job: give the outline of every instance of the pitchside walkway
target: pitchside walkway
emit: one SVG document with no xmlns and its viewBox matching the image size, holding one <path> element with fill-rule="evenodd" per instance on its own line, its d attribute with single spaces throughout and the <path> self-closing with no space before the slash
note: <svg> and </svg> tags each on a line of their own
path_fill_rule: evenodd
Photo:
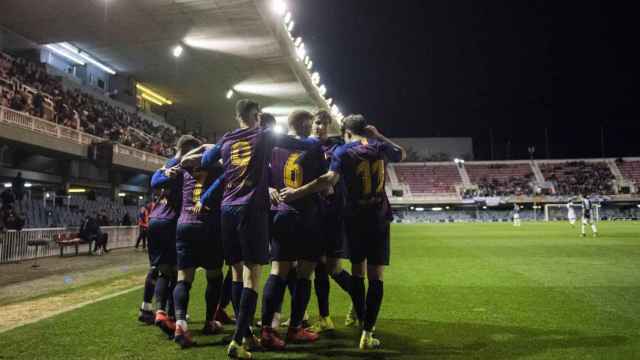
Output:
<svg viewBox="0 0 640 360">
<path fill-rule="evenodd" d="M 126 290 L 142 285 L 143 278 L 148 268 L 147 253 L 128 248 L 114 250 L 102 256 L 50 257 L 38 260 L 39 267 L 33 269 L 34 259 L 17 263 L 0 265 L 0 332 L 21 323 L 25 323 L 53 313 L 67 310 L 107 295 Z"/>
</svg>

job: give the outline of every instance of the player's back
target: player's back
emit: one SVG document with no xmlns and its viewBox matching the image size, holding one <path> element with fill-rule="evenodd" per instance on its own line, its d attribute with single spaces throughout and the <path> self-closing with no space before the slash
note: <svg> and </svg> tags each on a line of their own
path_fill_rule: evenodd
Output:
<svg viewBox="0 0 640 360">
<path fill-rule="evenodd" d="M 181 169 L 182 183 L 182 204 L 178 223 L 202 223 L 209 214 L 210 213 L 202 212 L 198 215 L 194 214 L 193 210 L 196 203 L 200 202 L 201 197 L 206 190 L 215 179 L 215 174 L 200 167 L 195 168 Z"/>
<path fill-rule="evenodd" d="M 389 146 L 385 143 L 375 140 L 363 140 L 346 144 L 337 149 L 334 156 L 340 164 L 342 174 L 346 188 L 347 196 L 347 211 L 352 213 L 369 209 L 377 211 L 383 210 L 385 216 L 390 216 L 390 212 L 388 202 L 385 191 L 385 160 L 389 151 Z"/>
<path fill-rule="evenodd" d="M 270 171 L 270 186 L 278 190 L 288 187 L 294 189 L 306 184 L 314 180 L 322 174 L 326 169 L 326 164 L 319 143 L 309 141 L 306 149 L 291 149 L 275 146 L 271 152 Z M 302 211 L 304 207 L 314 206 L 318 199 L 316 195 L 301 199 L 290 204 L 282 203 L 272 208 L 275 210 L 295 210 Z"/>
</svg>

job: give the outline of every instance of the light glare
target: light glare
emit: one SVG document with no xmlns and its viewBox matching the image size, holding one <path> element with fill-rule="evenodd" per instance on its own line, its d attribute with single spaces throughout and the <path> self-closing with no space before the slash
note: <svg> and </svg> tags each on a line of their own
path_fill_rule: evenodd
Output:
<svg viewBox="0 0 640 360">
<path fill-rule="evenodd" d="M 181 45 L 178 45 L 174 47 L 172 51 L 174 57 L 178 58 L 179 57 L 182 55 L 184 49 L 183 48 Z"/>
</svg>

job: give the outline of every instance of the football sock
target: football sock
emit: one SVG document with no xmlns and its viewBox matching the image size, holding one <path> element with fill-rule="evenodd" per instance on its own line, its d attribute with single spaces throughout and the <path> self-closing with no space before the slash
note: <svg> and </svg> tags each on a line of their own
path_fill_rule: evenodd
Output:
<svg viewBox="0 0 640 360">
<path fill-rule="evenodd" d="M 238 281 L 233 281 L 232 284 L 232 289 L 231 294 L 232 300 L 232 304 L 236 318 L 236 320 L 238 316 L 240 311 L 240 303 L 243 291 L 243 283 L 242 281 L 236 282 Z"/>
<path fill-rule="evenodd" d="M 379 280 L 369 280 L 369 285 L 366 298 L 366 312 L 364 326 L 364 331 L 372 331 L 373 327 L 375 326 L 382 301 L 383 295 L 383 281 Z"/>
<path fill-rule="evenodd" d="M 358 320 L 364 320 L 366 303 L 365 305 L 365 291 L 364 278 L 356 277 L 352 277 L 352 298 L 354 307 Z"/>
<path fill-rule="evenodd" d="M 174 297 L 175 315 L 177 320 L 186 320 L 187 309 L 189 300 L 189 293 L 191 286 L 190 282 L 182 281 L 178 281 L 175 287 L 173 295 Z"/>
<path fill-rule="evenodd" d="M 297 280 L 297 271 L 295 267 L 292 267 L 289 272 L 287 276 L 287 286 L 289 290 L 290 295 L 293 299 L 293 297 L 295 293 L 295 288 Z"/>
<path fill-rule="evenodd" d="M 222 277 L 220 274 L 219 276 L 207 277 L 207 286 L 205 292 L 206 313 L 205 320 L 207 323 L 213 320 L 215 312 L 218 306 L 220 298 L 220 294 L 222 289 Z"/>
<path fill-rule="evenodd" d="M 149 270 L 145 279 L 145 283 L 143 295 L 143 301 L 147 303 L 151 303 L 152 302 L 155 289 L 155 285 L 157 277 L 158 277 L 158 273 L 157 269 L 153 268 Z"/>
<path fill-rule="evenodd" d="M 156 282 L 155 291 L 156 306 L 155 310 L 165 310 L 167 305 L 169 285 L 169 280 L 164 274 L 160 274 Z"/>
<path fill-rule="evenodd" d="M 185 320 L 177 320 L 176 322 L 176 326 L 180 327 L 184 330 L 187 331 L 188 329 L 187 321 Z"/>
<path fill-rule="evenodd" d="M 311 280 L 307 279 L 298 279 L 295 286 L 295 292 L 292 298 L 291 312 L 290 327 L 297 327 L 301 325 L 303 320 L 304 314 L 306 310 L 311 294 Z"/>
<path fill-rule="evenodd" d="M 175 310 L 173 293 L 176 285 L 177 283 L 175 276 L 172 276 L 169 281 L 167 298 L 168 296 L 167 305 L 167 313 L 169 317 L 174 318 L 175 318 Z"/>
<path fill-rule="evenodd" d="M 238 343 L 242 343 L 242 339 L 250 333 L 250 329 L 249 327 L 253 318 L 254 318 L 258 295 L 255 291 L 249 288 L 244 288 L 242 294 L 240 305 L 240 311 L 237 317 L 236 326 L 236 330 L 234 334 L 234 340 Z"/>
<path fill-rule="evenodd" d="M 348 294 L 352 293 L 351 292 L 352 284 L 352 276 L 345 270 L 340 271 L 342 272 L 336 273 L 331 275 L 332 279 Z"/>
<path fill-rule="evenodd" d="M 319 309 L 319 313 L 321 317 L 325 317 L 329 316 L 329 295 L 330 289 L 329 278 L 327 270 L 326 264 L 322 263 L 318 263 L 316 267 L 315 272 L 314 287 L 317 298 Z"/>
<path fill-rule="evenodd" d="M 224 279 L 222 286 L 222 291 L 220 299 L 220 306 L 219 304 L 220 309 L 224 309 L 228 306 L 231 301 L 232 276 L 231 271 L 230 269 L 229 269 Z"/>
<path fill-rule="evenodd" d="M 271 274 L 265 283 L 262 301 L 262 317 L 261 315 L 262 326 L 269 326 L 273 323 L 274 314 L 280 306 L 283 300 L 286 287 L 286 280 L 280 276 Z"/>
<path fill-rule="evenodd" d="M 593 224 L 591 225 L 592 231 L 594 234 L 597 233 L 597 229 L 595 224 Z"/>
</svg>

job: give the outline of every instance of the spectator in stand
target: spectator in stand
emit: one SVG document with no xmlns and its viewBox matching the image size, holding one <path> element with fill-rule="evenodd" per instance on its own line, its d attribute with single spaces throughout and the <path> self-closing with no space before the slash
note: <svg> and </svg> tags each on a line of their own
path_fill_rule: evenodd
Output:
<svg viewBox="0 0 640 360">
<path fill-rule="evenodd" d="M 25 219 L 16 212 L 12 207 L 5 208 L 3 222 L 7 230 L 12 230 L 21 231 L 25 224 Z"/>
<path fill-rule="evenodd" d="M 101 248 L 106 252 L 110 251 L 106 248 L 108 240 L 108 234 L 102 233 L 101 229 L 96 217 L 93 217 L 89 214 L 87 214 L 80 228 L 79 235 L 80 233 L 80 238 L 89 243 L 89 253 L 92 254 L 91 249 L 91 243 L 94 242 L 93 251 L 95 253 Z"/>
<path fill-rule="evenodd" d="M 23 197 L 24 193 L 24 189 L 25 181 L 22 176 L 22 172 L 18 172 L 16 177 L 13 179 L 12 184 L 12 188 L 15 194 L 15 197 L 17 201 L 21 201 Z"/>
<path fill-rule="evenodd" d="M 44 98 L 41 93 L 39 91 L 33 96 L 32 101 L 33 110 L 32 113 L 33 115 L 39 117 L 44 117 Z"/>
<path fill-rule="evenodd" d="M 142 249 L 145 251 L 148 237 L 149 213 L 147 208 L 148 207 L 144 206 L 139 209 L 138 218 L 139 234 L 134 248 L 138 249 L 140 243 L 142 240 Z"/>
<path fill-rule="evenodd" d="M 101 210 L 98 216 L 98 222 L 99 226 L 111 226 L 111 221 L 107 215 L 106 210 Z"/>
<path fill-rule="evenodd" d="M 16 199 L 15 194 L 12 188 L 6 188 L 0 195 L 0 199 L 2 200 L 3 208 L 12 206 Z"/>
</svg>

